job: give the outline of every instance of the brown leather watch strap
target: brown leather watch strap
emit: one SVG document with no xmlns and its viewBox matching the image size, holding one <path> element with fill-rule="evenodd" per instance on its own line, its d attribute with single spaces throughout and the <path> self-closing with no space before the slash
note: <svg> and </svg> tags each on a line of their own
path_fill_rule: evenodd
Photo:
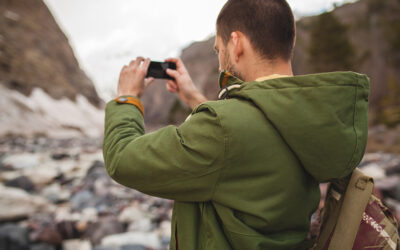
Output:
<svg viewBox="0 0 400 250">
<path fill-rule="evenodd" d="M 138 107 L 144 117 L 144 109 L 142 104 L 140 100 L 134 97 L 119 97 L 115 99 L 114 100 L 118 103 L 123 104 L 127 104 L 136 105 L 134 106 Z"/>
</svg>

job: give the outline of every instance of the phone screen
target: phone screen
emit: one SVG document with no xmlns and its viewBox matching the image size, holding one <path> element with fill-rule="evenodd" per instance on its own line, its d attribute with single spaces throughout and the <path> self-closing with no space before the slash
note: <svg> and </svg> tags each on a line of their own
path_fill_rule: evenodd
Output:
<svg viewBox="0 0 400 250">
<path fill-rule="evenodd" d="M 152 77 L 160 79 L 174 79 L 166 73 L 166 69 L 168 68 L 176 70 L 176 64 L 171 62 L 161 62 L 151 61 L 150 63 L 146 77 Z"/>
</svg>

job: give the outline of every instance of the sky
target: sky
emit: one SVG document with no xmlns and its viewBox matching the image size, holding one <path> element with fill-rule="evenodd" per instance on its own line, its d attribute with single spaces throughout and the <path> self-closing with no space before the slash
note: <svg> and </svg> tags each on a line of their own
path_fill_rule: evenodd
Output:
<svg viewBox="0 0 400 250">
<path fill-rule="evenodd" d="M 132 0 L 44 0 L 58 23 L 68 38 L 81 67 L 93 81 L 100 96 L 106 101 L 113 97 L 117 85 L 120 69 L 138 56 L 148 57 L 152 60 L 161 61 L 169 57 L 178 57 L 182 49 L 194 42 L 204 40 L 215 34 L 215 21 L 219 12 L 226 0 L 148 0 L 144 1 Z M 355 0 L 288 0 L 296 17 L 316 14 L 332 9 L 334 4 L 340 4 Z"/>
</svg>

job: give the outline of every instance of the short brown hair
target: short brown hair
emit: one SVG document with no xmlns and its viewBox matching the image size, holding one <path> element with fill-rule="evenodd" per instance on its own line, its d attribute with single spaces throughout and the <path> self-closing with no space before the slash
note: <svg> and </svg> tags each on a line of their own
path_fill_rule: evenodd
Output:
<svg viewBox="0 0 400 250">
<path fill-rule="evenodd" d="M 295 35 L 296 31 L 294 17 L 289 4 L 284 0 L 229 0 L 221 10 L 217 19 L 217 34 L 221 37 L 224 44 L 227 45 L 230 39 L 230 34 L 234 31 L 240 31 L 248 37 L 255 50 L 259 52 L 262 57 L 268 59 L 272 60 L 277 58 L 281 58 L 285 60 L 291 60 L 293 51 Z"/>
</svg>

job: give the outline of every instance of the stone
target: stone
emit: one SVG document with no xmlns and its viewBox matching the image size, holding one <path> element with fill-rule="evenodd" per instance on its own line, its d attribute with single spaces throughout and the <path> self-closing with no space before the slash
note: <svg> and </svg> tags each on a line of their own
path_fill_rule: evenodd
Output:
<svg viewBox="0 0 400 250">
<path fill-rule="evenodd" d="M 121 250 L 147 250 L 148 248 L 142 245 L 134 244 L 128 244 L 130 245 L 125 245 L 121 246 Z"/>
<path fill-rule="evenodd" d="M 70 201 L 72 205 L 73 208 L 76 209 L 80 210 L 89 206 L 93 199 L 93 193 L 88 190 L 83 190 L 79 191 L 73 195 Z"/>
<path fill-rule="evenodd" d="M 374 178 L 374 180 L 382 179 L 386 177 L 385 170 L 379 165 L 375 163 L 371 163 L 360 169 L 366 175 L 370 176 Z"/>
<path fill-rule="evenodd" d="M 381 190 L 385 191 L 394 189 L 399 186 L 400 180 L 400 176 L 394 175 L 393 175 L 385 178 L 379 179 L 375 181 L 374 186 L 375 187 Z"/>
<path fill-rule="evenodd" d="M 35 186 L 31 180 L 26 176 L 20 176 L 18 177 L 4 182 L 4 184 L 5 186 L 19 188 L 24 190 L 28 192 L 32 192 L 35 191 Z"/>
<path fill-rule="evenodd" d="M 67 201 L 68 201 L 71 195 L 69 191 L 67 189 L 63 189 L 60 184 L 56 182 L 57 183 L 50 184 L 52 185 L 46 187 L 41 191 L 41 195 L 46 198 L 50 201 L 57 204 L 60 203 Z"/>
<path fill-rule="evenodd" d="M 30 250 L 56 250 L 55 246 L 50 245 L 41 243 L 42 244 L 34 244 L 30 246 Z"/>
<path fill-rule="evenodd" d="M 52 159 L 55 160 L 62 160 L 67 159 L 71 157 L 69 154 L 65 153 L 53 153 L 51 156 Z"/>
<path fill-rule="evenodd" d="M 63 241 L 62 247 L 63 245 L 63 250 L 92 250 L 92 246 L 90 242 L 86 240 L 82 240 L 74 239 L 73 240 L 69 240 Z"/>
<path fill-rule="evenodd" d="M 104 246 L 98 245 L 100 246 L 96 246 L 91 250 L 121 250 L 121 248 L 119 247 L 114 247 Z"/>
<path fill-rule="evenodd" d="M 95 245 L 99 244 L 104 237 L 110 235 L 118 234 L 123 232 L 126 230 L 125 229 L 122 223 L 118 221 L 116 217 L 112 216 L 103 216 L 105 217 L 100 217 L 97 222 L 93 223 L 89 223 L 86 231 L 84 236 L 89 239 Z"/>
<path fill-rule="evenodd" d="M 39 188 L 43 187 L 51 183 L 61 174 L 60 171 L 53 166 L 46 165 L 42 165 L 42 166 L 26 169 L 22 172 L 25 175 Z"/>
<path fill-rule="evenodd" d="M 56 250 L 56 247 L 51 245 L 40 243 L 42 244 L 35 244 L 31 245 L 30 250 Z"/>
<path fill-rule="evenodd" d="M 47 202 L 44 198 L 30 194 L 21 189 L 9 187 L 5 187 L 0 185 L 0 222 L 7 221 L 12 221 L 24 219 L 38 212 L 45 211 L 54 211 L 54 206 Z"/>
<path fill-rule="evenodd" d="M 9 250 L 29 250 L 29 237 L 27 229 L 26 229 L 14 224 L 6 224 L 2 226 L 0 226 L 0 249 Z"/>
<path fill-rule="evenodd" d="M 107 236 L 102 239 L 101 244 L 103 246 L 113 246 L 136 245 L 142 245 L 148 247 L 157 249 L 161 248 L 161 243 L 157 233 L 151 232 L 147 233 L 141 232 L 125 232 L 127 233 L 118 234 Z"/>
<path fill-rule="evenodd" d="M 21 154 L 17 154 L 8 156 L 2 161 L 5 166 L 9 166 L 14 169 L 22 169 L 36 167 L 40 165 L 41 161 L 41 156 L 38 154 L 25 153 Z"/>
</svg>

